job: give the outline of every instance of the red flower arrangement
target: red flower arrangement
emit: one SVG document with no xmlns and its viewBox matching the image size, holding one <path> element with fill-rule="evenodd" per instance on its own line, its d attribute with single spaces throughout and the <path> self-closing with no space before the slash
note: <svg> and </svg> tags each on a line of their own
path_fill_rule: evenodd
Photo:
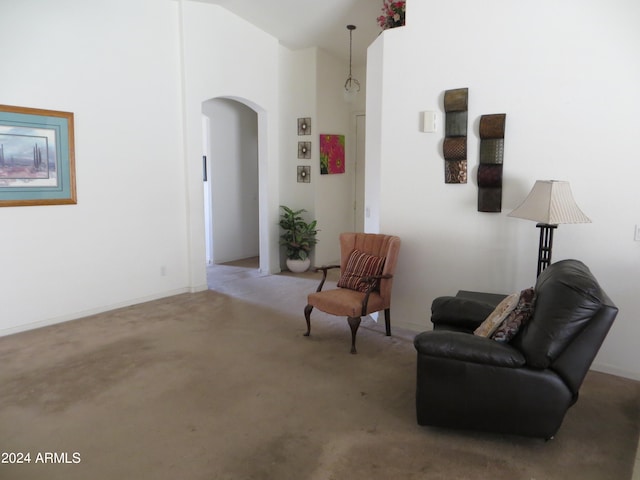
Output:
<svg viewBox="0 0 640 480">
<path fill-rule="evenodd" d="M 383 0 L 382 15 L 377 18 L 377 22 L 383 30 L 386 29 L 405 25 L 405 16 L 406 4 L 405 0 L 391 1 L 393 0 Z"/>
</svg>

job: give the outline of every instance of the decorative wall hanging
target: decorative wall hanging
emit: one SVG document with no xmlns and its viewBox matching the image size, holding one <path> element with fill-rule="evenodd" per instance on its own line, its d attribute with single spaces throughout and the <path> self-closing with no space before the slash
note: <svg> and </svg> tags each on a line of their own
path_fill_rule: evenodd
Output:
<svg viewBox="0 0 640 480">
<path fill-rule="evenodd" d="M 0 105 L 0 206 L 23 206 L 69 204 L 76 204 L 75 166 L 74 159 L 74 113 Z"/>
<path fill-rule="evenodd" d="M 480 142 L 480 155 L 478 171 L 478 212 L 501 212 L 504 142 L 506 114 L 481 115 L 479 128 Z"/>
<path fill-rule="evenodd" d="M 297 182 L 300 183 L 310 183 L 310 166 L 298 166 L 297 169 Z"/>
<path fill-rule="evenodd" d="M 298 158 L 301 159 L 310 159 L 311 157 L 311 142 L 298 142 Z"/>
<path fill-rule="evenodd" d="M 468 88 L 462 88 L 445 91 L 444 101 L 445 117 L 445 138 L 443 144 L 443 154 L 445 161 L 445 183 L 467 183 L 467 128 L 468 106 Z"/>
<path fill-rule="evenodd" d="M 345 173 L 345 135 L 324 134 L 320 134 L 320 168 L 321 174 L 330 174 Z"/>
<path fill-rule="evenodd" d="M 298 118 L 297 121 L 297 128 L 298 134 L 299 136 L 306 135 L 310 135 L 311 133 L 311 118 L 306 117 L 304 118 Z"/>
</svg>

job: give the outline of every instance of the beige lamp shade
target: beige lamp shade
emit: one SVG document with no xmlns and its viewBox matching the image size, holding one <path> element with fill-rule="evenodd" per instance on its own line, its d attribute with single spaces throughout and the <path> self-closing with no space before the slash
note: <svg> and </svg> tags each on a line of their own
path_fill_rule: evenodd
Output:
<svg viewBox="0 0 640 480">
<path fill-rule="evenodd" d="M 511 212 L 508 216 L 530 220 L 545 224 L 552 225 L 582 223 L 591 223 L 591 221 L 580 209 L 577 205 L 573 197 L 570 187 L 569 182 L 565 181 L 549 180 L 537 180 L 528 196 L 524 200 L 521 205 Z"/>
</svg>

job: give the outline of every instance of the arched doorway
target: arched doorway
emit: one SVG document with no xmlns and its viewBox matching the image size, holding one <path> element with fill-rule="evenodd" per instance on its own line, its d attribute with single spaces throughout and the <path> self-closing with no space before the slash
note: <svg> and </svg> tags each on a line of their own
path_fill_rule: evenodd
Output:
<svg viewBox="0 0 640 480">
<path fill-rule="evenodd" d="M 202 103 L 203 121 L 203 170 L 206 259 L 208 264 L 218 264 L 255 257 L 257 269 L 260 252 L 261 235 L 260 226 L 260 185 L 258 112 L 237 99 L 223 98 L 216 98 Z"/>
</svg>

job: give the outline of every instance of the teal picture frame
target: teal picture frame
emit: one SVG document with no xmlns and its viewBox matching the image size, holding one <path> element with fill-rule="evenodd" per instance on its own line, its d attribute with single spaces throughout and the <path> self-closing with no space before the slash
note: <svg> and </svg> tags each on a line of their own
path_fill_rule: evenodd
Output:
<svg viewBox="0 0 640 480">
<path fill-rule="evenodd" d="M 74 114 L 68 112 L 4 105 L 0 105 L 0 207 L 72 204 L 77 204 L 76 187 L 74 141 Z"/>
</svg>

